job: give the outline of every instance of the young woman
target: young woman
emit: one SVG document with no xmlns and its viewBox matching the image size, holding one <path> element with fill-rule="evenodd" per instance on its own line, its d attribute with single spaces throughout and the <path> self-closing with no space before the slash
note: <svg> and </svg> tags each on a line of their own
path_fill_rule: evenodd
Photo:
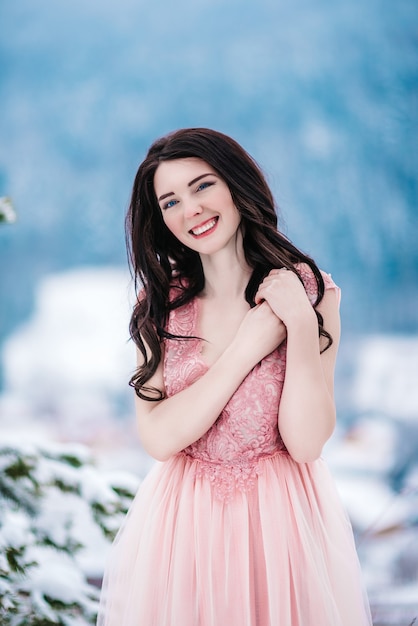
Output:
<svg viewBox="0 0 418 626">
<path fill-rule="evenodd" d="M 105 626 L 370 626 L 370 613 L 362 591 L 358 561 L 350 526 L 320 452 L 334 429 L 333 375 L 339 337 L 339 290 L 331 278 L 278 231 L 274 201 L 262 173 L 251 157 L 231 138 L 209 129 L 184 129 L 154 142 L 137 173 L 127 220 L 129 246 L 135 279 L 142 285 L 129 327 L 138 352 L 138 368 L 130 383 L 135 389 L 139 434 L 145 450 L 159 461 L 141 486 L 113 548 L 105 577 L 98 625 Z"/>
</svg>

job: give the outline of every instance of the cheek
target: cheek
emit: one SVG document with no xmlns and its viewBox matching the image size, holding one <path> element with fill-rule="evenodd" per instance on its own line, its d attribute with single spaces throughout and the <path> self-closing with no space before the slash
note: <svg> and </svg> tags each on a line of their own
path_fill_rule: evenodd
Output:
<svg viewBox="0 0 418 626">
<path fill-rule="evenodd" d="M 171 226 L 170 225 L 172 221 L 172 219 L 170 219 L 170 214 L 165 211 L 161 211 L 161 216 L 164 223 L 167 227 L 168 228 L 171 230 Z"/>
<path fill-rule="evenodd" d="M 177 234 L 179 231 L 179 221 L 176 217 L 174 213 L 170 212 L 166 212 L 162 213 L 162 218 L 165 225 L 170 232 L 177 236 Z"/>
<path fill-rule="evenodd" d="M 233 211 L 233 219 L 238 227 L 241 222 L 241 215 L 238 210 L 234 204 Z"/>
</svg>

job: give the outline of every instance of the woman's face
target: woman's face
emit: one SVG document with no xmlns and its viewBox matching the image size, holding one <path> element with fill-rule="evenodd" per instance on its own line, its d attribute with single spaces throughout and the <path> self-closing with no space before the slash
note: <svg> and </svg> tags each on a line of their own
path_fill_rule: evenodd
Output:
<svg viewBox="0 0 418 626">
<path fill-rule="evenodd" d="M 198 158 L 186 158 L 176 160 L 164 161 L 158 166 L 154 178 L 154 189 L 166 226 L 181 243 L 202 255 L 211 255 L 231 245 L 235 246 L 236 236 L 241 219 L 239 212 L 233 202 L 228 186 L 209 164 Z"/>
</svg>

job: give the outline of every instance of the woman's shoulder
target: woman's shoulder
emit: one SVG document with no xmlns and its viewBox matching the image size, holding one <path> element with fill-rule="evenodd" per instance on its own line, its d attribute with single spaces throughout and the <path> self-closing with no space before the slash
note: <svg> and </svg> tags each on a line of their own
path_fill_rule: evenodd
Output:
<svg viewBox="0 0 418 626">
<path fill-rule="evenodd" d="M 310 266 L 306 263 L 297 263 L 295 267 L 302 280 L 309 298 L 314 302 L 318 293 L 318 287 L 316 278 L 314 273 Z M 324 270 L 320 269 L 321 276 L 324 282 L 325 290 L 331 289 L 335 289 L 340 293 L 340 289 L 333 279 L 330 273 L 325 272 Z"/>
<path fill-rule="evenodd" d="M 167 308 L 172 308 L 168 305 L 181 297 L 184 293 L 187 286 L 183 281 L 176 277 L 174 277 L 171 282 L 168 289 L 168 293 L 164 299 L 168 299 L 168 304 L 166 303 Z M 150 296 L 152 300 L 152 292 L 154 290 L 148 289 L 146 285 L 143 285 L 138 289 L 136 298 L 139 303 L 145 300 Z"/>
</svg>

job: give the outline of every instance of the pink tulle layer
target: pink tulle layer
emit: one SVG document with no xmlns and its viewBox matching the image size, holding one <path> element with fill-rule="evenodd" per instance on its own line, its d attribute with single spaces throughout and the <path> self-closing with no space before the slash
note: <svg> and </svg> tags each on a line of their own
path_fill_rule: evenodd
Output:
<svg viewBox="0 0 418 626">
<path fill-rule="evenodd" d="M 363 593 L 358 562 L 350 526 L 325 463 L 321 459 L 310 464 L 297 464 L 287 453 L 279 452 L 259 460 L 256 478 L 248 490 L 236 488 L 228 499 L 217 496 L 215 486 L 198 467 L 200 462 L 182 453 L 154 467 L 142 484 L 112 549 L 104 581 L 98 626 L 371 626 L 371 618 Z"/>
</svg>

